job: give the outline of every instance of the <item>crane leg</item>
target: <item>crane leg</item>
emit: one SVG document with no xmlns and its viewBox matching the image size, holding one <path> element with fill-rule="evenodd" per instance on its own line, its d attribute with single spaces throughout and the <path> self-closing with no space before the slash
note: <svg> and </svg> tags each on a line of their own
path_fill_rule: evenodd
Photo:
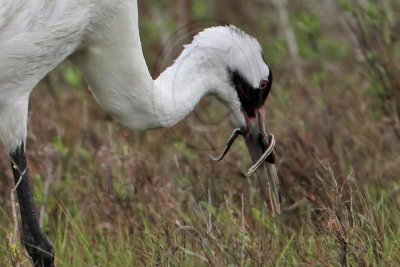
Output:
<svg viewBox="0 0 400 267">
<path fill-rule="evenodd" d="M 14 151 L 10 153 L 12 160 L 12 168 L 15 182 L 17 186 L 17 192 L 21 215 L 23 232 L 23 239 L 24 245 L 33 262 L 35 267 L 54 267 L 54 251 L 53 246 L 46 236 L 43 232 L 39 224 L 37 208 L 34 200 L 27 163 L 25 148 L 23 144 Z"/>
</svg>

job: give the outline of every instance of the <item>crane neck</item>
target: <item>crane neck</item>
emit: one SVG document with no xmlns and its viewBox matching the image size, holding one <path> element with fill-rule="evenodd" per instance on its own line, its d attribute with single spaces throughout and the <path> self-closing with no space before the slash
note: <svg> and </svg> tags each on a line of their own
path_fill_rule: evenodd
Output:
<svg viewBox="0 0 400 267">
<path fill-rule="evenodd" d="M 195 107 L 204 95 L 212 91 L 212 81 L 218 79 L 211 79 L 210 75 L 215 76 L 211 68 L 204 68 L 207 59 L 200 55 L 189 55 L 184 51 L 171 67 L 168 68 L 154 81 L 149 72 L 143 53 L 139 33 L 137 7 L 136 1 L 123 1 L 124 5 L 114 12 L 119 15 L 108 14 L 107 22 L 103 21 L 101 27 L 95 28 L 85 41 L 90 44 L 73 55 L 71 59 L 81 71 L 93 94 L 102 108 L 122 124 L 133 129 L 145 129 L 171 126 L 186 117 Z"/>
<path fill-rule="evenodd" d="M 212 88 L 211 84 L 207 78 L 206 72 L 191 64 L 192 60 L 185 62 L 178 60 L 171 66 L 164 71 L 154 82 L 154 87 L 150 91 L 152 95 L 152 100 L 153 108 L 152 112 L 156 118 L 158 124 L 162 127 L 168 127 L 173 125 L 185 118 L 189 113 L 193 111 L 201 99 L 206 95 L 212 93 Z"/>
</svg>

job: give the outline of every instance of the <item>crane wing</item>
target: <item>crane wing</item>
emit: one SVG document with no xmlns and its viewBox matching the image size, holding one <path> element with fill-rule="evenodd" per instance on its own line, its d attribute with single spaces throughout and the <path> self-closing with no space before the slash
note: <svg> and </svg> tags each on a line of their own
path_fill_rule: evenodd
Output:
<svg viewBox="0 0 400 267">
<path fill-rule="evenodd" d="M 33 88 L 43 77 L 63 60 L 76 50 L 82 40 L 82 37 L 90 22 L 90 6 L 91 1 L 75 0 L 0 0 L 0 101 L 8 97 L 13 97 L 15 98 L 30 92 Z"/>
</svg>

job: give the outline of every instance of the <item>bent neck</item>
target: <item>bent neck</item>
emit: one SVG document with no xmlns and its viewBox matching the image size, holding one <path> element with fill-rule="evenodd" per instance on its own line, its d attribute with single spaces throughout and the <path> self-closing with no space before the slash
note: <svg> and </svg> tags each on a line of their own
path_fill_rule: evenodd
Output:
<svg viewBox="0 0 400 267">
<path fill-rule="evenodd" d="M 95 44 L 71 57 L 72 60 L 82 72 L 95 97 L 103 109 L 128 128 L 139 129 L 165 127 L 173 125 L 188 115 L 195 107 L 203 96 L 211 92 L 213 79 L 209 77 L 217 75 L 215 71 L 203 67 L 205 66 L 198 55 L 188 56 L 183 52 L 173 65 L 167 69 L 154 81 L 149 72 L 142 51 L 138 27 L 137 5 L 136 1 L 125 1 L 116 11 L 118 16 L 109 16 L 107 26 L 95 30 L 88 42 Z"/>
<path fill-rule="evenodd" d="M 184 53 L 178 58 L 173 65 L 166 69 L 154 82 L 154 87 L 150 90 L 152 95 L 153 113 L 155 115 L 160 126 L 167 127 L 175 124 L 186 117 L 189 113 L 193 111 L 196 106 L 204 96 L 214 92 L 214 85 L 211 70 L 204 68 L 202 63 L 199 58 L 194 55 L 185 58 Z"/>
</svg>

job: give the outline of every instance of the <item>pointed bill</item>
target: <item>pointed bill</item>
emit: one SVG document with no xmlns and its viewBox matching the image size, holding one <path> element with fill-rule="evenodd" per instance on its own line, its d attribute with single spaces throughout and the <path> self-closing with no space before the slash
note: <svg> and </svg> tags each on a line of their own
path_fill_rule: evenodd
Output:
<svg viewBox="0 0 400 267">
<path fill-rule="evenodd" d="M 249 152 L 253 162 L 255 164 L 249 171 L 250 176 L 255 172 L 259 180 L 261 193 L 266 203 L 270 208 L 272 215 L 280 214 L 280 208 L 279 179 L 275 165 L 275 155 L 273 151 L 273 144 L 271 144 L 274 140 L 273 136 L 268 134 L 265 124 L 265 112 L 263 107 L 257 110 L 255 118 L 246 118 L 248 129 L 244 137 Z"/>
</svg>

